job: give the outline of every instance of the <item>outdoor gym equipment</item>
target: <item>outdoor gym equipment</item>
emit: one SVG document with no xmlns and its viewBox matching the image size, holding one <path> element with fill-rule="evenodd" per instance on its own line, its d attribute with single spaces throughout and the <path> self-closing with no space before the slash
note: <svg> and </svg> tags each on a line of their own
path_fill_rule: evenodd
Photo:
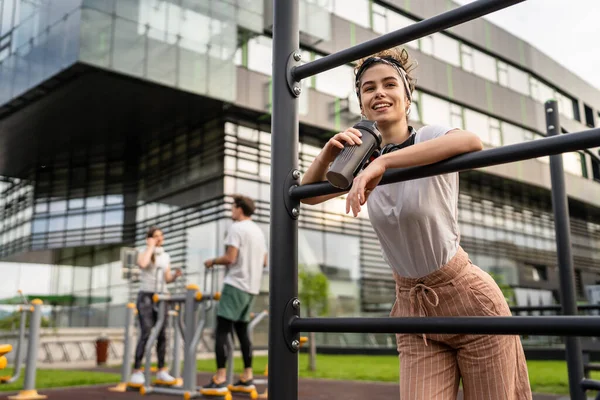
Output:
<svg viewBox="0 0 600 400">
<path fill-rule="evenodd" d="M 18 310 L 21 314 L 20 319 L 20 323 L 19 340 L 17 344 L 17 352 L 15 358 L 15 369 L 14 376 L 0 377 L 0 383 L 5 384 L 14 382 L 19 379 L 22 366 L 22 349 L 24 341 L 24 334 L 26 326 L 27 313 L 31 313 L 27 345 L 27 355 L 25 367 L 25 373 L 23 389 L 17 394 L 7 398 L 13 400 L 31 400 L 46 399 L 47 396 L 38 394 L 35 388 L 36 383 L 37 359 L 39 348 L 39 338 L 41 325 L 42 309 L 43 302 L 39 299 L 34 299 L 29 304 L 20 290 L 19 293 L 23 299 L 23 305 L 19 306 Z M 8 363 L 5 354 L 12 351 L 12 345 L 0 345 L 0 369 L 4 369 Z"/>
<path fill-rule="evenodd" d="M 14 361 L 14 370 L 12 376 L 0 376 L 0 384 L 7 384 L 12 383 L 18 380 L 20 376 L 23 362 L 22 357 L 23 348 L 24 348 L 26 324 L 27 318 L 27 312 L 30 312 L 31 307 L 28 303 L 27 298 L 23 296 L 22 292 L 20 289 L 18 292 L 23 301 L 23 304 L 18 306 L 16 311 L 20 313 L 19 336 L 17 344 L 17 349 Z M 12 346 L 11 345 L 11 349 L 5 353 L 12 351 Z M 3 369 L 7 366 L 5 365 L 0 369 Z M 6 361 L 6 357 L 4 357 L 4 361 Z"/>
<path fill-rule="evenodd" d="M 218 285 L 216 268 L 205 269 L 204 282 L 205 290 L 208 285 L 208 273 L 211 273 L 210 279 L 212 287 L 212 292 L 201 292 L 197 285 L 191 284 L 186 287 L 186 293 L 182 295 L 155 294 L 153 300 L 158 306 L 158 320 L 153 328 L 147 343 L 145 368 L 146 382 L 140 389 L 141 395 L 152 393 L 175 395 L 183 395 L 185 399 L 207 397 L 198 391 L 201 387 L 196 386 L 196 364 L 197 346 L 202 337 L 209 311 L 213 306 L 213 302 L 220 300 L 220 293 L 216 289 Z M 183 335 L 184 349 L 184 357 L 183 380 L 182 384 L 178 386 L 173 385 L 169 387 L 149 386 L 151 359 L 151 350 L 164 323 L 166 307 L 174 304 L 183 304 L 183 318 L 179 318 L 177 326 Z M 231 395 L 228 390 L 226 393 L 216 393 L 209 397 L 217 397 L 231 400 Z M 197 314 L 197 308 L 199 304 L 203 304 L 201 318 Z"/>
<path fill-rule="evenodd" d="M 585 390 L 594 388 L 592 382 L 584 381 L 582 353 L 578 336 L 600 336 L 600 316 L 577 316 L 573 262 L 571 251 L 569 214 L 565 188 L 562 153 L 600 147 L 600 128 L 561 135 L 557 100 L 548 100 L 544 105 L 547 138 L 498 147 L 461 155 L 430 165 L 386 171 L 379 185 L 549 156 L 561 300 L 563 316 L 467 317 L 301 318 L 298 297 L 298 222 L 301 199 L 343 191 L 327 182 L 300 185 L 298 150 L 299 139 L 298 106 L 302 80 L 389 48 L 407 43 L 519 3 L 525 0 L 477 0 L 344 50 L 301 65 L 302 56 L 299 47 L 299 0 L 273 0 L 273 42 L 271 171 L 270 254 L 270 287 L 269 360 L 270 370 L 268 391 L 274 399 L 298 400 L 298 356 L 300 332 L 412 333 L 534 335 L 566 336 L 566 354 L 571 400 L 585 400 Z"/>
</svg>

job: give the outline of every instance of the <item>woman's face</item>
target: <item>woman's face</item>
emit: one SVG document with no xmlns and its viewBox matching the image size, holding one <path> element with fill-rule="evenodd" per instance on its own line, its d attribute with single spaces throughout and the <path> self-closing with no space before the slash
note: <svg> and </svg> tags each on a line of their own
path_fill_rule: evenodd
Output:
<svg viewBox="0 0 600 400">
<path fill-rule="evenodd" d="M 360 84 L 361 108 L 363 113 L 368 120 L 376 121 L 380 127 L 397 123 L 406 119 L 406 110 L 409 106 L 403 81 L 398 72 L 394 67 L 384 64 L 376 64 L 367 69 L 362 75 Z"/>
<path fill-rule="evenodd" d="M 164 239 L 163 233 L 161 230 L 157 230 L 153 233 L 153 237 L 156 241 L 156 246 L 162 246 Z"/>
</svg>

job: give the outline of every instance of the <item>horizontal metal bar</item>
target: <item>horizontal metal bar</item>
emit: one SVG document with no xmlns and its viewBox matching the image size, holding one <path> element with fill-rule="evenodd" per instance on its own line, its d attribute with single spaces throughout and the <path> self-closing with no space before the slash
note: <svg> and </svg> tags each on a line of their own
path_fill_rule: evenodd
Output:
<svg viewBox="0 0 600 400">
<path fill-rule="evenodd" d="M 533 335 L 550 336 L 600 336 L 600 317 L 590 316 L 511 316 L 509 317 L 396 317 L 350 318 L 295 318 L 290 321 L 291 330 L 295 333 L 306 332 L 352 333 L 372 333 L 463 334 Z"/>
<path fill-rule="evenodd" d="M 539 312 L 548 311 L 562 311 L 562 305 L 546 305 L 544 306 L 518 306 L 510 307 L 511 312 L 530 312 L 541 311 Z M 579 311 L 592 310 L 600 310 L 600 304 L 588 304 L 586 305 L 578 305 L 577 308 Z"/>
<path fill-rule="evenodd" d="M 526 0 L 478 0 L 408 26 L 324 57 L 293 68 L 292 73 L 293 78 L 298 81 L 370 55 L 380 51 L 394 47 L 452 27 L 524 1 Z"/>
<path fill-rule="evenodd" d="M 430 165 L 390 170 L 386 171 L 379 185 L 383 185 L 402 181 L 467 170 L 520 161 L 540 157 L 586 149 L 600 146 L 600 128 L 539 139 L 464 154 Z M 293 199 L 301 199 L 336 193 L 344 191 L 333 186 L 328 182 L 319 182 L 296 187 L 290 192 Z"/>
</svg>

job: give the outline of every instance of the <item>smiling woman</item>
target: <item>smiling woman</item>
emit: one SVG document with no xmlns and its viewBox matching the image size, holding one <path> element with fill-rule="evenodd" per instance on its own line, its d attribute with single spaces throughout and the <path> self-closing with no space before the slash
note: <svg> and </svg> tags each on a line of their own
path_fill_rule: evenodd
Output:
<svg viewBox="0 0 600 400">
<path fill-rule="evenodd" d="M 460 233 L 458 225 L 458 172 L 378 186 L 385 171 L 390 168 L 403 168 L 435 163 L 460 154 L 481 150 L 483 145 L 477 135 L 441 120 L 416 130 L 407 123 L 415 83 L 410 74 L 414 66 L 405 49 L 391 49 L 360 60 L 355 71 L 355 87 L 363 119 L 374 121 L 382 135 L 382 148 L 379 156 L 369 163 L 356 177 L 346 198 L 346 212 L 357 216 L 363 205 L 367 204 L 368 216 L 379 241 L 384 259 L 391 269 L 396 282 L 396 299 L 390 315 L 398 317 L 449 316 L 511 316 L 510 311 L 502 292 L 491 276 L 472 263 L 460 244 Z M 400 356 L 400 397 L 414 399 L 455 398 L 461 379 L 466 399 L 495 398 L 502 392 L 502 399 L 532 399 L 523 349 L 518 336 L 462 335 L 430 335 L 398 334 L 397 345 Z M 344 147 L 362 144 L 361 132 L 353 127 L 332 137 L 317 156 L 306 172 L 302 184 L 324 181 L 328 168 Z M 337 193 L 303 200 L 307 204 L 317 204 L 341 195 Z"/>
</svg>

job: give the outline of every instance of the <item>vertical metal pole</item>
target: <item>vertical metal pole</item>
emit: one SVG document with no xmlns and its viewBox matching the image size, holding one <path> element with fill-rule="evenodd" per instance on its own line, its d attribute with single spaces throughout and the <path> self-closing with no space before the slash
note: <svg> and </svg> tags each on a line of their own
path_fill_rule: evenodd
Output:
<svg viewBox="0 0 600 400">
<path fill-rule="evenodd" d="M 177 315 L 181 312 L 179 303 L 177 304 L 173 313 L 171 317 L 171 323 L 173 338 L 173 355 L 171 371 L 171 375 L 176 378 L 179 379 L 181 375 L 181 360 L 180 356 L 181 338 L 179 330 L 177 326 L 179 316 Z"/>
<path fill-rule="evenodd" d="M 38 395 L 35 388 L 36 382 L 37 359 L 39 348 L 39 340 L 41 324 L 41 308 L 43 304 L 42 300 L 38 299 L 31 300 L 31 304 L 33 309 L 30 321 L 27 354 L 27 358 L 24 381 L 23 389 L 18 395 L 7 397 L 11 399 L 32 398 L 41 399 L 47 398 L 47 396 Z"/>
<path fill-rule="evenodd" d="M 577 315 L 577 310 L 573 260 L 571 252 L 570 221 L 569 216 L 568 203 L 565 186 L 562 154 L 550 156 L 550 165 L 553 207 L 556 239 L 560 289 L 560 301 L 564 315 Z M 572 400 L 585 400 L 585 392 L 580 386 L 580 382 L 584 377 L 581 345 L 578 337 L 565 337 L 570 396 Z M 545 103 L 547 135 L 551 136 L 560 135 L 560 125 L 557 100 L 550 100 Z"/>
<path fill-rule="evenodd" d="M 270 247 L 270 301 L 269 350 L 268 354 L 269 372 L 268 392 L 270 398 L 276 399 L 297 400 L 298 392 L 298 354 L 289 348 L 282 331 L 286 323 L 284 316 L 288 302 L 297 297 L 298 287 L 297 243 L 298 231 L 298 221 L 290 215 L 286 205 L 288 192 L 285 188 L 288 177 L 298 167 L 298 150 L 299 132 L 297 102 L 287 83 L 286 74 L 290 57 L 294 52 L 299 50 L 298 0 L 273 0 L 273 94 L 271 156 L 271 194 Z"/>
<path fill-rule="evenodd" d="M 13 376 L 8 380 L 4 383 L 11 383 L 15 382 L 19 379 L 21 372 L 23 361 L 23 353 L 25 342 L 25 332 L 26 328 L 27 312 L 26 307 L 30 306 L 19 306 L 19 312 L 21 313 L 20 317 L 19 334 L 19 339 L 17 345 L 17 349 L 15 357 L 15 368 Z"/>
<path fill-rule="evenodd" d="M 184 342 L 184 383 L 183 381 L 184 390 L 191 391 L 196 391 L 196 376 L 195 353 L 191 348 L 193 343 L 194 331 L 196 327 L 196 301 L 195 296 L 198 289 L 198 286 L 191 284 L 186 287 L 187 292 L 186 296 L 184 312 L 185 323 Z"/>
<path fill-rule="evenodd" d="M 124 336 L 123 361 L 121 368 L 121 383 L 114 387 L 108 389 L 111 391 L 117 391 L 122 392 L 126 391 L 127 383 L 130 375 L 132 359 L 131 342 L 131 332 L 134 320 L 134 316 L 137 311 L 135 303 L 127 303 Z"/>
</svg>

